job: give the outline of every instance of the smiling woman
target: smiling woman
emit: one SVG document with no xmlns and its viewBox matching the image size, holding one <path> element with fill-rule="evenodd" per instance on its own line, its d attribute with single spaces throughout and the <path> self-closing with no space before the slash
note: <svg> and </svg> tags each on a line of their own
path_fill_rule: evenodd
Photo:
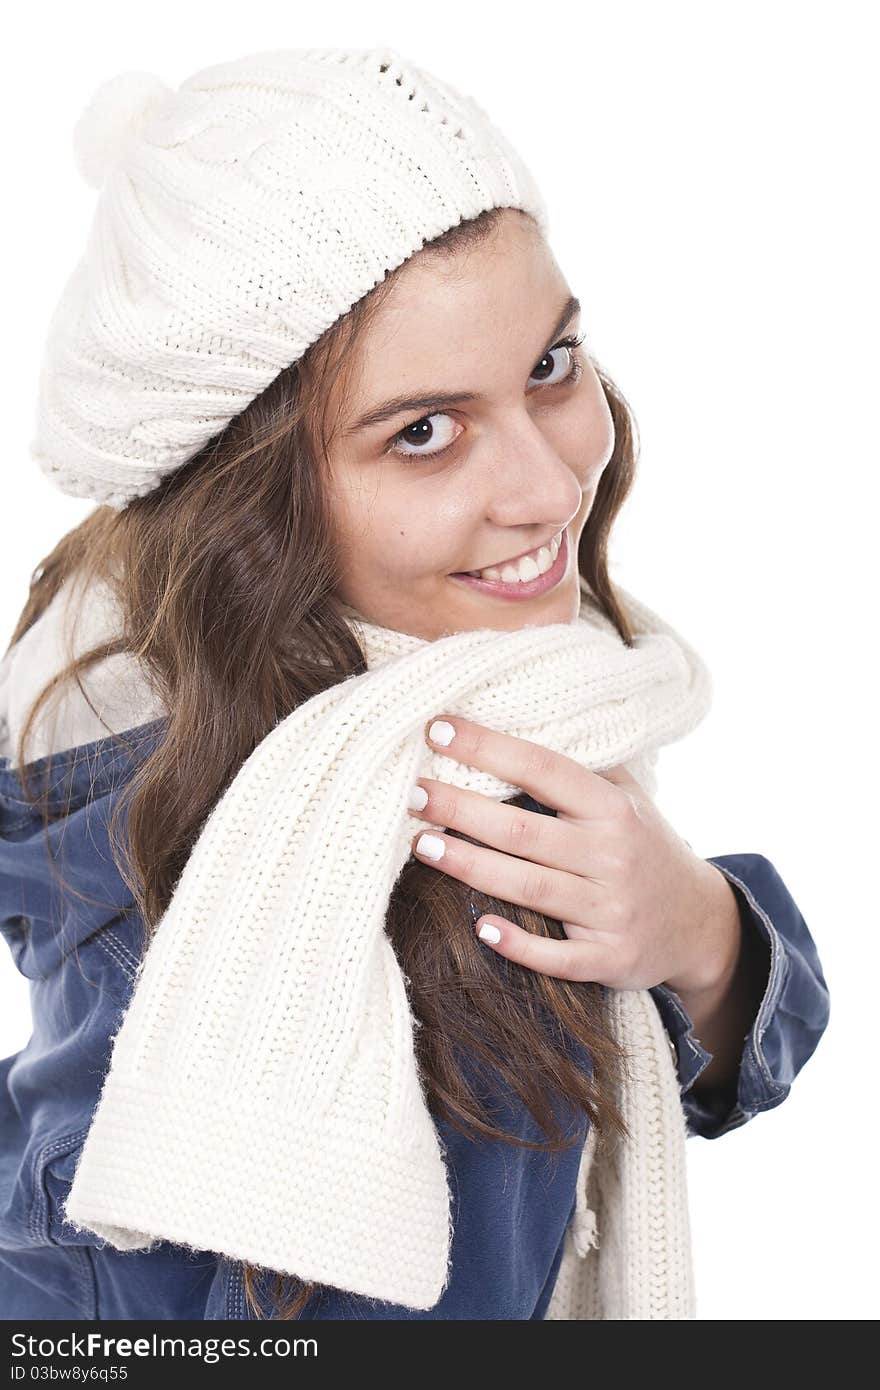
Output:
<svg viewBox="0 0 880 1390">
<path fill-rule="evenodd" d="M 780 1103 L 826 1027 L 827 992 L 812 937 L 777 874 L 760 854 L 701 860 L 652 803 L 658 749 L 689 732 L 709 708 L 709 672 L 687 640 L 608 576 L 610 531 L 635 478 L 634 422 L 622 394 L 584 347 L 579 304 L 548 245 L 546 211 L 529 170 L 480 107 L 388 48 L 265 52 L 195 73 L 175 93 L 147 74 L 128 74 L 100 89 L 77 129 L 80 168 L 107 188 L 85 256 L 52 321 L 32 452 L 59 488 L 100 504 L 39 563 L 0 673 L 5 743 L 0 773 L 0 909 L 17 964 L 35 983 L 35 1038 L 0 1071 L 0 1293 L 9 1316 L 534 1319 L 688 1318 L 695 1313 L 683 1153 L 686 1133 L 715 1137 Z M 67 1259 L 83 1257 L 89 1275 L 72 1287 Z"/>
<path fill-rule="evenodd" d="M 611 408 L 594 363 L 577 355 L 583 338 L 562 333 L 581 311 L 537 224 L 518 209 L 497 209 L 459 230 L 428 245 L 386 281 L 356 348 L 348 346 L 329 398 L 339 423 L 328 449 L 328 474 L 334 521 L 344 559 L 337 590 L 349 607 L 383 624 L 426 638 L 482 626 L 509 629 L 526 622 L 571 622 L 579 610 L 577 550 L 616 440 Z M 628 472 L 623 449 L 617 467 Z"/>
</svg>

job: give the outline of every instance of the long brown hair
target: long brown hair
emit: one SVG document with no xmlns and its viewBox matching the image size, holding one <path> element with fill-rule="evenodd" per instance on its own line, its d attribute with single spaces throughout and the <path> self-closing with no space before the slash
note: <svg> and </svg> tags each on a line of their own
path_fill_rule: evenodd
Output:
<svg viewBox="0 0 880 1390">
<path fill-rule="evenodd" d="M 367 667 L 337 595 L 337 550 L 323 483 L 328 444 L 326 381 L 341 380 L 355 346 L 399 273 L 397 269 L 355 305 L 188 462 L 121 512 L 101 505 L 59 542 L 37 567 L 9 646 L 20 639 L 62 587 L 101 581 L 110 585 L 123 617 L 119 637 L 81 654 L 49 682 L 33 705 L 17 746 L 17 762 L 31 800 L 25 751 L 43 700 L 103 657 L 128 650 L 142 663 L 169 712 L 162 737 L 125 786 L 110 823 L 114 857 L 138 907 L 145 950 L 210 810 L 249 755 L 278 722 L 315 694 Z M 610 1034 L 600 986 L 556 979 L 512 964 L 477 942 L 467 904 L 470 895 L 480 911 L 494 911 L 535 933 L 562 938 L 562 924 L 537 912 L 484 896 L 410 856 L 394 888 L 387 912 L 387 930 L 409 985 L 418 1059 L 430 1110 L 463 1133 L 555 1152 L 574 1142 L 555 1112 L 559 1097 L 586 1115 L 600 1137 L 627 1133 L 613 1097 L 623 1054 Z M 627 645 L 633 633 L 609 579 L 607 550 L 611 526 L 633 483 L 636 454 L 633 416 L 622 394 L 592 357 L 612 415 L 616 440 L 578 546 L 578 568 Z M 499 1130 L 461 1072 L 461 1050 L 486 1064 L 517 1093 L 547 1138 L 540 1145 Z M 244 1287 L 256 1317 L 299 1318 L 316 1285 L 244 1263 Z M 424 254 L 450 255 L 490 235 L 501 213 L 497 208 L 454 226 L 423 248 Z M 572 1058 L 572 1039 L 588 1048 L 592 1073 Z M 257 1294 L 260 1280 L 270 1281 L 268 1309 Z M 125 800 L 127 835 L 119 830 Z"/>
</svg>

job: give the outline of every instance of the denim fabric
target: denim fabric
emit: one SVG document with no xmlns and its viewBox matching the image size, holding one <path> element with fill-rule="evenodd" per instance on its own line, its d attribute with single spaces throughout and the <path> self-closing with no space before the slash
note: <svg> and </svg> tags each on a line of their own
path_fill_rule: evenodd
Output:
<svg viewBox="0 0 880 1390">
<path fill-rule="evenodd" d="M 677 1050 L 683 1105 L 690 1133 L 714 1139 L 784 1101 L 797 1074 L 814 1051 L 831 1017 L 829 993 L 815 944 L 803 918 L 775 866 L 761 854 L 747 853 L 709 857 L 731 884 L 745 930 L 756 934 L 767 952 L 767 985 L 755 1018 L 744 1042 L 734 1096 L 695 1097 L 690 1088 L 712 1057 L 692 1034 L 692 1023 L 678 995 L 661 984 L 651 991 Z"/>
<path fill-rule="evenodd" d="M 163 732 L 161 720 L 30 763 L 31 776 L 51 788 L 49 828 L 23 798 L 19 772 L 0 757 L 0 929 L 30 990 L 33 1032 L 24 1049 L 0 1062 L 0 1316 L 7 1319 L 247 1319 L 240 1266 L 234 1260 L 160 1241 L 147 1251 L 120 1251 L 70 1227 L 60 1214 L 109 1062 L 111 1044 L 129 1002 L 141 953 L 142 923 L 110 850 L 110 817 L 130 773 Z M 435 1308 L 423 1313 L 333 1290 L 320 1291 L 303 1313 L 307 1319 L 543 1319 L 558 1271 L 586 1126 L 585 1116 L 562 1115 L 575 1142 L 556 1154 L 464 1137 L 444 1121 L 437 1122 L 449 1169 L 454 1225 L 451 1284 Z M 683 1099 L 693 1131 L 713 1138 L 781 1101 L 828 1022 L 828 996 L 816 951 L 802 918 L 773 866 L 760 855 L 732 855 L 714 861 L 729 878 L 748 921 L 768 945 L 768 985 L 753 1028 L 745 1040 L 736 1101 L 715 1107 L 688 1094 L 708 1056 L 691 1034 L 692 1025 L 676 995 L 660 986 L 654 991 L 678 1061 Z M 471 1058 L 460 1059 L 501 1126 L 522 1138 L 540 1138 L 535 1122 L 516 1096 Z M 574 1054 L 585 1069 L 591 1062 L 579 1047 Z"/>
</svg>

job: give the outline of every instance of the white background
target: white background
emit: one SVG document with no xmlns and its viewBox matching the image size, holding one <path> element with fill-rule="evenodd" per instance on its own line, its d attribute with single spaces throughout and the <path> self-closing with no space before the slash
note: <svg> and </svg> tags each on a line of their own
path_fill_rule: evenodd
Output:
<svg viewBox="0 0 880 1390">
<path fill-rule="evenodd" d="M 559 3 L 546 5 L 323 3 L 315 17 L 306 6 L 151 3 L 150 8 L 81 2 L 74 7 L 31 7 L 5 24 L 9 53 L 2 86 L 5 162 L 3 381 L 7 400 L 0 650 L 6 646 L 36 564 L 93 506 L 55 492 L 28 458 L 32 405 L 48 317 L 85 240 L 96 196 L 76 173 L 70 143 L 73 123 L 99 83 L 128 68 L 147 68 L 174 85 L 198 68 L 265 48 L 388 44 L 476 97 L 519 148 L 548 198 L 553 250 L 583 308 L 588 346 L 617 380 L 634 409 L 641 435 L 640 475 L 616 529 L 611 575 L 669 618 L 704 653 L 714 679 L 714 706 L 702 727 L 661 755 L 659 804 L 701 855 L 758 851 L 775 862 L 818 942 L 833 1001 L 830 1027 L 783 1105 L 717 1141 L 688 1140 L 700 1316 L 705 1319 L 848 1319 L 876 1317 L 876 1030 L 878 973 L 876 684 L 878 282 L 876 53 L 870 4 Z M 0 960 L 0 1056 L 24 1046 L 31 1028 L 26 990 L 4 950 Z"/>
</svg>

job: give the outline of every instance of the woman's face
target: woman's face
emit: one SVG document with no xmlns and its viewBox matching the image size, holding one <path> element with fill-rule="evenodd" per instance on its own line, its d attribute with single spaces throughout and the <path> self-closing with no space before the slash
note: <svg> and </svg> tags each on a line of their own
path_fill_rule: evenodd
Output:
<svg viewBox="0 0 880 1390">
<path fill-rule="evenodd" d="M 613 421 L 598 379 L 584 352 L 557 344 L 579 331 L 579 313 L 568 304 L 572 292 L 534 222 L 514 210 L 505 210 L 495 236 L 450 258 L 421 253 L 407 263 L 359 347 L 329 452 L 330 495 L 341 543 L 339 596 L 350 608 L 370 621 L 429 640 L 457 631 L 485 628 L 504 630 L 576 619 L 580 602 L 576 556 L 578 541 L 614 445 Z M 555 554 L 557 561 L 545 577 L 513 560 L 514 571 L 533 577 L 517 588 L 505 563 L 548 544 L 536 563 L 540 572 Z M 498 565 L 501 582 L 469 583 L 460 573 Z M 558 555 L 553 542 L 563 532 L 564 544 Z M 580 379 L 571 375 L 580 360 Z"/>
</svg>

